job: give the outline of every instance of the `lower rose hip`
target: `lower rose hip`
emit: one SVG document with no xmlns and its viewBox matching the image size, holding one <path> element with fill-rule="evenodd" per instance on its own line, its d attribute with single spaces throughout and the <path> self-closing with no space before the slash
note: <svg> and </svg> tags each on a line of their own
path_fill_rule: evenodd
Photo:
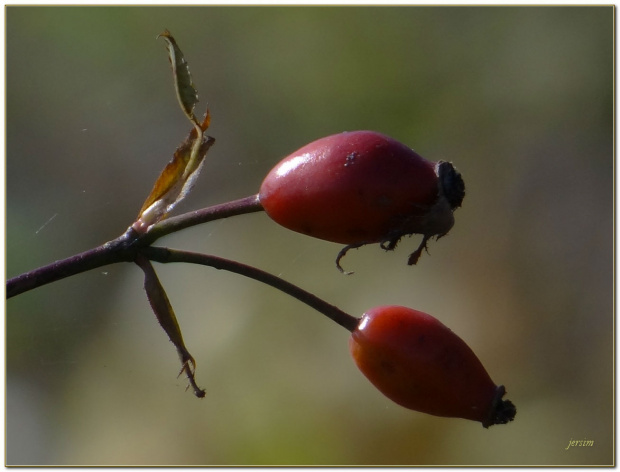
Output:
<svg viewBox="0 0 620 472">
<path fill-rule="evenodd" d="M 382 393 L 395 402 L 407 408 L 438 416 L 462 418 L 481 422 L 484 427 L 510 422 L 517 412 L 512 402 L 501 399 L 505 391 L 503 386 L 496 386 L 472 350 L 452 331 L 430 315 L 409 308 L 398 306 L 380 306 L 367 311 L 362 317 L 358 326 L 352 333 L 350 340 L 350 350 L 357 365 L 362 372 Z"/>
</svg>

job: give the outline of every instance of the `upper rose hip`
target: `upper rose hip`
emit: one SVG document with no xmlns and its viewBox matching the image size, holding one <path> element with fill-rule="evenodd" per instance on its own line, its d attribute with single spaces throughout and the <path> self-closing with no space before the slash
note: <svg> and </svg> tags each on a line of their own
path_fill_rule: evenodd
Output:
<svg viewBox="0 0 620 472">
<path fill-rule="evenodd" d="M 355 131 L 324 137 L 307 145 L 285 158 L 271 170 L 262 183 L 259 194 L 260 201 L 268 215 L 275 221 L 288 229 L 325 240 L 349 245 L 346 249 L 372 243 L 381 243 L 385 249 L 393 249 L 403 235 L 418 233 L 424 235 L 424 241 L 410 259 L 410 263 L 415 263 L 430 236 L 444 236 L 454 224 L 453 210 L 461 205 L 464 194 L 464 185 L 460 175 L 450 163 L 428 161 L 403 144 L 387 136 L 371 131 Z"/>
</svg>

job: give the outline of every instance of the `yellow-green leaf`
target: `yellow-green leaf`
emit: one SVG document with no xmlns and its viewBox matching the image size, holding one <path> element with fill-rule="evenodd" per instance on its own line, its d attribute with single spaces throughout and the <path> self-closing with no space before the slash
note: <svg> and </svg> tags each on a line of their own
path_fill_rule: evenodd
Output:
<svg viewBox="0 0 620 472">
<path fill-rule="evenodd" d="M 191 77 L 188 64 L 182 52 L 178 46 L 175 40 L 167 29 L 157 37 L 162 37 L 166 42 L 170 63 L 172 67 L 174 82 L 177 98 L 182 109 L 186 115 L 192 122 L 196 123 L 197 121 L 194 115 L 194 108 L 199 99 Z"/>
</svg>

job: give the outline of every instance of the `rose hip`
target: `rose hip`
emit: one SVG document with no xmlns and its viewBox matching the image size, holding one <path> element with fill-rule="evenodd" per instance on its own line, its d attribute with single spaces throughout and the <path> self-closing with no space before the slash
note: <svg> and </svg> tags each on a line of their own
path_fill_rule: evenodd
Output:
<svg viewBox="0 0 620 472">
<path fill-rule="evenodd" d="M 400 306 L 380 306 L 367 311 L 362 317 L 356 329 L 352 331 L 349 344 L 352 355 L 358 367 L 376 388 L 393 401 L 407 408 L 438 416 L 462 418 L 481 422 L 485 428 L 491 425 L 506 423 L 513 420 L 517 410 L 509 400 L 502 400 L 505 390 L 503 386 L 496 386 L 476 356 L 466 343 L 438 320 L 423 312 Z"/>
<path fill-rule="evenodd" d="M 451 163 L 441 161 L 434 163 L 425 159 L 403 144 L 389 137 L 373 131 L 354 131 L 329 136 L 310 143 L 285 158 L 271 170 L 262 183 L 259 194 L 260 201 L 268 215 L 275 221 L 288 229 L 318 238 L 348 245 L 339 256 L 338 260 L 351 248 L 378 242 L 385 250 L 393 250 L 402 236 L 413 234 L 423 234 L 423 240 L 418 249 L 410 256 L 409 264 L 415 264 L 427 242 L 433 236 L 440 237 L 446 234 L 454 224 L 453 211 L 461 205 L 464 195 L 464 182 Z"/>
</svg>

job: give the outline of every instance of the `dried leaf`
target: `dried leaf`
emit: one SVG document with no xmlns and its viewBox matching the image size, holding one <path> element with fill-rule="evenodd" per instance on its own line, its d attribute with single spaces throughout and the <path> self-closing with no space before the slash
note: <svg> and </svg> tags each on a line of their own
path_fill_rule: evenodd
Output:
<svg viewBox="0 0 620 472">
<path fill-rule="evenodd" d="M 197 386 L 195 379 L 195 370 L 196 364 L 194 359 L 185 346 L 180 328 L 176 316 L 165 291 L 158 278 L 150 261 L 140 254 L 135 262 L 140 266 L 144 273 L 145 277 L 144 287 L 150 304 L 156 316 L 159 323 L 167 334 L 170 340 L 176 348 L 182 364 L 181 372 L 186 374 L 196 396 L 200 398 L 205 396 L 205 391 Z"/>
<path fill-rule="evenodd" d="M 172 159 L 166 166 L 156 181 L 152 190 L 140 210 L 137 221 L 133 225 L 138 232 L 145 232 L 153 224 L 161 220 L 187 195 L 199 173 L 206 154 L 215 141 L 214 138 L 204 135 L 203 131 L 207 129 L 210 121 L 210 116 L 208 112 L 200 126 L 193 129 L 175 152 Z"/>
<path fill-rule="evenodd" d="M 172 159 L 166 166 L 156 181 L 151 192 L 144 203 L 132 228 L 139 233 L 145 233 L 154 224 L 162 219 L 187 195 L 200 171 L 206 153 L 215 140 L 203 134 L 210 125 L 210 115 L 208 109 L 201 124 L 194 115 L 194 108 L 198 100 L 197 94 L 193 84 L 187 63 L 179 47 L 169 31 L 165 30 L 160 36 L 166 41 L 170 62 L 172 66 L 175 87 L 179 103 L 182 109 L 194 126 L 186 139 L 176 150 Z"/>
<path fill-rule="evenodd" d="M 176 42 L 168 30 L 166 30 L 157 37 L 162 37 L 166 42 L 167 47 L 169 54 L 169 58 L 173 73 L 174 83 L 178 101 L 182 109 L 186 115 L 192 122 L 197 123 L 194 113 L 194 108 L 199 99 L 191 77 L 188 64 Z"/>
</svg>

